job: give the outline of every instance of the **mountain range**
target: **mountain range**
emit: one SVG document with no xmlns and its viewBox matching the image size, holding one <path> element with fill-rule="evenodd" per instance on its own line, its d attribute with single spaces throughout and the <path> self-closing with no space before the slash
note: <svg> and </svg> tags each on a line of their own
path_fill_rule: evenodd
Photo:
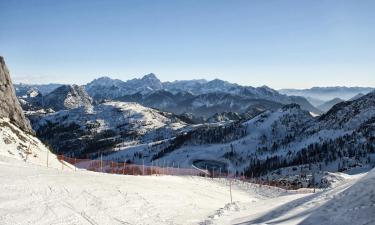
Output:
<svg viewBox="0 0 375 225">
<path fill-rule="evenodd" d="M 344 100 L 348 100 L 359 94 L 367 94 L 375 89 L 372 87 L 352 87 L 339 86 L 335 87 L 313 87 L 309 89 L 282 89 L 278 90 L 280 93 L 288 95 L 295 95 L 304 97 L 310 101 L 310 103 L 316 106 L 320 105 L 335 98 L 339 98 Z"/>
<path fill-rule="evenodd" d="M 232 112 L 242 114 L 254 108 L 275 109 L 280 107 L 285 104 L 295 103 L 300 104 L 302 108 L 319 115 L 321 111 L 309 103 L 305 98 L 298 96 L 287 96 L 279 93 L 275 90 L 265 86 L 255 88 L 250 86 L 243 86 L 216 79 L 211 81 L 201 80 L 162 82 L 153 74 L 148 74 L 141 78 L 124 81 L 107 77 L 98 78 L 83 86 L 95 103 L 112 100 L 137 102 L 145 106 L 179 114 L 190 113 L 199 121 L 204 121 L 211 117 L 217 113 Z M 50 88 L 50 84 L 45 87 L 41 85 L 30 85 L 28 91 L 25 84 L 20 85 L 16 85 L 17 94 L 25 105 L 31 104 L 32 106 L 41 105 L 34 100 L 39 99 L 46 104 L 48 97 L 52 91 L 48 92 L 46 90 Z M 40 98 L 29 97 L 31 92 Z M 81 92 L 83 99 L 87 98 L 86 94 Z M 48 104 L 43 107 L 48 107 Z"/>
<path fill-rule="evenodd" d="M 375 159 L 375 92 L 353 96 L 351 100 L 336 103 L 326 113 L 316 116 L 301 103 L 307 100 L 302 97 L 287 96 L 267 87 L 246 87 L 218 80 L 208 81 L 200 80 L 168 82 L 159 82 L 155 75 L 150 74 L 140 79 L 135 79 L 125 82 L 108 78 L 100 78 L 84 86 L 70 85 L 60 85 L 55 89 L 42 93 L 35 85 L 28 89 L 23 85 L 24 93 L 17 98 L 33 107 L 25 109 L 38 138 L 49 144 L 54 152 L 71 156 L 95 158 L 101 156 L 108 160 L 136 163 L 157 164 L 164 162 L 177 164 L 182 167 L 203 166 L 230 171 L 235 174 L 244 174 L 271 179 L 281 179 L 292 176 L 302 176 L 300 171 L 342 171 L 373 166 Z M 14 125 L 28 132 L 32 132 L 28 120 L 24 117 L 9 78 L 9 73 L 3 64 L 2 69 L 2 79 L 7 105 L 2 104 L 2 115 L 11 119 L 1 122 L 11 129 Z M 196 123 L 192 114 L 208 116 L 206 120 Z M 21 145 L 20 153 L 24 154 L 28 147 Z"/>
</svg>

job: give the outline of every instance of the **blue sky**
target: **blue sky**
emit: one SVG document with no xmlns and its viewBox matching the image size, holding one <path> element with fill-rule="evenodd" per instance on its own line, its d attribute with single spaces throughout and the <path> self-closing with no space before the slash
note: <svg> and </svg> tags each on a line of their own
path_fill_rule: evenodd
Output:
<svg viewBox="0 0 375 225">
<path fill-rule="evenodd" d="M 13 78 L 17 82 L 42 83 L 55 82 L 83 84 L 104 75 L 125 80 L 137 77 L 153 72 L 163 81 L 204 78 L 209 79 L 218 78 L 246 85 L 258 86 L 265 85 L 275 88 L 305 88 L 315 86 L 375 86 L 375 0 L 317 0 L 311 1 L 291 0 L 172 0 L 97 1 L 93 0 L 35 1 L 31 0 L 23 1 L 0 0 L 0 54 L 5 57 Z"/>
</svg>

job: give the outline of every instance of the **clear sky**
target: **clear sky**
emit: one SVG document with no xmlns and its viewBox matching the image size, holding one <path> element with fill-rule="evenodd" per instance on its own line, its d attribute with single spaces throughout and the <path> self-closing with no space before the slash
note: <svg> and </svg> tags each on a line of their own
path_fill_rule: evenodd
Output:
<svg viewBox="0 0 375 225">
<path fill-rule="evenodd" d="M 218 78 L 246 85 L 258 86 L 265 85 L 275 88 L 305 88 L 313 86 L 345 85 L 350 86 L 375 86 L 375 0 L 369 0 L 212 0 L 144 0 L 125 1 L 93 0 L 35 1 L 0 0 L 0 54 L 5 57 L 13 78 L 17 82 L 40 83 L 55 82 L 83 84 L 104 75 L 125 80 L 137 77 L 153 72 L 163 81 L 203 78 L 208 79 Z"/>
</svg>

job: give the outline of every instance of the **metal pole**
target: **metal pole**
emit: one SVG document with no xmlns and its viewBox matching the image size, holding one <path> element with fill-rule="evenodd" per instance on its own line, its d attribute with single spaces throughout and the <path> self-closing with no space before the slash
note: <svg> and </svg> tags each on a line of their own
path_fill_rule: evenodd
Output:
<svg viewBox="0 0 375 225">
<path fill-rule="evenodd" d="M 231 205 L 232 203 L 232 192 L 231 183 L 231 179 L 229 179 L 230 189 L 230 193 Z"/>
<path fill-rule="evenodd" d="M 46 159 L 47 169 L 49 166 L 49 150 L 47 150 L 47 161 Z"/>
<path fill-rule="evenodd" d="M 64 155 L 62 155 L 61 164 L 61 168 L 63 172 L 63 166 L 64 166 L 63 162 L 64 158 Z"/>
<path fill-rule="evenodd" d="M 142 159 L 142 175 L 145 175 L 144 170 L 145 166 L 144 168 L 144 159 Z"/>
<path fill-rule="evenodd" d="M 103 172 L 103 165 L 102 154 L 101 152 L 100 162 L 101 172 Z"/>
</svg>

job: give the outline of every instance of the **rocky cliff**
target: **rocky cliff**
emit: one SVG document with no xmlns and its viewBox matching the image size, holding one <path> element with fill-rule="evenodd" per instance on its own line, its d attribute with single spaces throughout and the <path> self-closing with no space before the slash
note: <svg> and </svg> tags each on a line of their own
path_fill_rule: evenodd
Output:
<svg viewBox="0 0 375 225">
<path fill-rule="evenodd" d="M 29 122 L 25 117 L 19 102 L 16 96 L 14 87 L 13 86 L 7 66 L 6 66 L 4 58 L 0 56 L 0 117 L 4 117 L 9 118 L 12 123 L 19 127 L 23 130 L 29 132 L 33 132 L 31 126 Z"/>
</svg>

